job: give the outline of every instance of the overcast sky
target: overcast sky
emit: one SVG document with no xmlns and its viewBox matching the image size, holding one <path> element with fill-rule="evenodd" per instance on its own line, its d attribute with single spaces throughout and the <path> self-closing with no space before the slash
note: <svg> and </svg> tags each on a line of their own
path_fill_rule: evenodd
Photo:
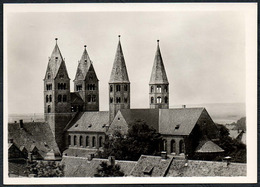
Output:
<svg viewBox="0 0 260 187">
<path fill-rule="evenodd" d="M 86 43 L 88 53 L 92 61 L 99 80 L 100 100 L 100 110 L 108 110 L 108 83 L 115 55 L 119 33 L 121 37 L 121 42 L 131 85 L 131 108 L 149 108 L 148 86 L 158 39 L 160 40 L 160 47 L 170 86 L 170 106 L 186 104 L 221 103 L 245 103 L 245 22 L 243 13 L 238 11 L 193 11 L 143 12 L 130 12 L 53 12 L 7 13 L 7 35 L 8 95 L 8 106 L 9 113 L 43 113 L 43 80 L 47 67 L 48 59 L 54 47 L 56 36 L 62 54 L 64 58 L 71 81 L 71 90 L 75 89 L 73 85 L 78 62 L 83 52 L 84 47 Z"/>
</svg>

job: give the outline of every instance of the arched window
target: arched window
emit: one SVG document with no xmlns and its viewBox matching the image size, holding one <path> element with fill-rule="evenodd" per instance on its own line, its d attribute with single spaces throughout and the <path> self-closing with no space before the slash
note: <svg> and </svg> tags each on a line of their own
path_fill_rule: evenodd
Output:
<svg viewBox="0 0 260 187">
<path fill-rule="evenodd" d="M 99 137 L 99 147 L 102 147 L 103 145 L 103 138 L 101 137 Z"/>
<path fill-rule="evenodd" d="M 62 95 L 58 95 L 58 102 L 61 102 L 62 98 Z"/>
<path fill-rule="evenodd" d="M 96 95 L 92 95 L 92 102 L 96 102 Z"/>
<path fill-rule="evenodd" d="M 168 103 L 168 97 L 166 95 L 165 99 L 165 103 Z"/>
<path fill-rule="evenodd" d="M 176 151 L 176 145 L 175 140 L 171 140 L 171 153 L 175 153 Z"/>
<path fill-rule="evenodd" d="M 121 103 L 121 98 L 119 97 L 116 98 L 116 103 Z"/>
<path fill-rule="evenodd" d="M 63 90 L 63 83 L 60 83 L 60 89 Z"/>
<path fill-rule="evenodd" d="M 51 112 L 51 108 L 49 104 L 48 107 L 47 112 L 50 113 Z"/>
<path fill-rule="evenodd" d="M 90 102 L 91 102 L 91 95 L 88 95 L 87 97 L 87 101 Z"/>
<path fill-rule="evenodd" d="M 154 87 L 152 85 L 151 88 L 150 92 L 153 93 L 153 91 Z"/>
<path fill-rule="evenodd" d="M 67 95 L 63 95 L 63 102 L 67 102 Z"/>
<path fill-rule="evenodd" d="M 80 146 L 83 146 L 83 137 L 81 135 L 79 140 Z"/>
<path fill-rule="evenodd" d="M 113 86 L 111 84 L 110 86 L 110 92 L 114 91 L 113 90 Z"/>
<path fill-rule="evenodd" d="M 167 140 L 163 140 L 163 151 L 166 151 L 167 149 Z"/>
<path fill-rule="evenodd" d="M 52 95 L 49 95 L 49 101 L 52 102 Z"/>
<path fill-rule="evenodd" d="M 49 100 L 49 98 L 47 94 L 46 97 L 46 104 Z"/>
<path fill-rule="evenodd" d="M 48 73 L 47 77 L 49 80 L 51 76 L 50 73 Z"/>
<path fill-rule="evenodd" d="M 124 98 L 124 102 L 127 103 L 127 98 Z"/>
<path fill-rule="evenodd" d="M 124 91 L 127 91 L 128 90 L 128 86 L 126 85 L 124 85 Z"/>
<path fill-rule="evenodd" d="M 161 86 L 157 86 L 157 92 L 160 93 L 161 93 Z"/>
<path fill-rule="evenodd" d="M 64 83 L 63 88 L 64 89 L 66 89 L 66 83 Z"/>
<path fill-rule="evenodd" d="M 110 97 L 110 103 L 113 103 L 113 99 L 114 98 Z"/>
<path fill-rule="evenodd" d="M 164 90 L 165 88 L 165 92 L 168 92 L 168 85 L 165 85 Z"/>
<path fill-rule="evenodd" d="M 118 93 L 121 89 L 120 90 L 120 85 L 116 85 L 116 90 Z"/>
<path fill-rule="evenodd" d="M 95 84 L 92 85 L 94 91 L 96 88 Z"/>
<path fill-rule="evenodd" d="M 77 144 L 77 136 L 75 134 L 74 139 L 74 146 L 78 145 Z"/>
<path fill-rule="evenodd" d="M 94 137 L 92 137 L 92 147 L 95 147 L 96 145 L 96 138 Z"/>
<path fill-rule="evenodd" d="M 69 134 L 68 139 L 68 144 L 71 145 L 71 136 Z"/>
<path fill-rule="evenodd" d="M 153 105 L 154 101 L 154 97 L 151 97 L 151 102 Z"/>
<path fill-rule="evenodd" d="M 89 146 L 89 138 L 90 137 L 86 136 L 86 147 Z"/>
<path fill-rule="evenodd" d="M 180 140 L 179 145 L 179 154 L 184 153 L 184 144 L 183 140 Z"/>
<path fill-rule="evenodd" d="M 159 97 L 161 96 L 157 97 L 157 103 L 161 103 L 161 97 Z"/>
</svg>

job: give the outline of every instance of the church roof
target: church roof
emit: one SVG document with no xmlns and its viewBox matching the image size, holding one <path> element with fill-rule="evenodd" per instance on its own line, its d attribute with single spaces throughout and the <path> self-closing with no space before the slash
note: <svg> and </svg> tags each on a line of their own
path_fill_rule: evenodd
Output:
<svg viewBox="0 0 260 187">
<path fill-rule="evenodd" d="M 181 108 L 179 109 L 160 109 L 159 113 L 160 111 L 159 133 L 163 134 L 180 135 L 189 135 L 195 126 L 204 109 L 205 108 Z"/>
<path fill-rule="evenodd" d="M 88 111 L 90 112 L 84 112 L 77 120 L 73 120 L 73 124 L 68 130 L 68 132 L 76 132 L 80 131 L 85 132 L 83 131 L 100 132 L 105 132 L 106 130 L 105 126 L 108 125 L 109 125 L 109 112 L 107 111 L 102 111 L 92 112 Z"/>
<path fill-rule="evenodd" d="M 160 50 L 159 43 L 159 39 L 158 41 L 157 50 L 156 50 L 154 62 L 151 75 L 149 84 L 169 84 L 166 73 L 165 68 L 163 62 L 162 56 Z"/>
<path fill-rule="evenodd" d="M 76 74 L 75 79 L 76 80 L 85 80 L 87 73 L 92 63 L 92 61 L 91 61 L 86 49 L 86 45 L 85 44 L 84 49 L 81 59 L 79 61 Z"/>
<path fill-rule="evenodd" d="M 60 66 L 63 64 L 65 67 L 66 69 L 65 63 L 59 48 L 57 42 L 56 42 L 55 46 L 53 50 L 50 58 L 49 59 L 49 60 L 46 73 L 45 80 L 48 72 L 49 73 L 51 74 L 51 78 L 54 79 L 55 79 L 58 73 Z M 57 41 L 57 39 L 55 40 Z"/>
<path fill-rule="evenodd" d="M 126 66 L 122 49 L 121 45 L 120 40 L 119 40 L 117 49 L 113 66 L 110 78 L 109 83 L 130 83 L 129 80 Z"/>
<path fill-rule="evenodd" d="M 213 142 L 209 140 L 203 140 L 205 141 L 201 141 L 196 149 L 196 151 L 194 152 L 201 153 L 215 153 L 224 152 L 224 150 L 216 144 Z"/>
<path fill-rule="evenodd" d="M 84 104 L 84 102 L 80 96 L 81 95 L 77 92 L 72 92 L 70 93 L 71 97 L 71 104 Z"/>
</svg>

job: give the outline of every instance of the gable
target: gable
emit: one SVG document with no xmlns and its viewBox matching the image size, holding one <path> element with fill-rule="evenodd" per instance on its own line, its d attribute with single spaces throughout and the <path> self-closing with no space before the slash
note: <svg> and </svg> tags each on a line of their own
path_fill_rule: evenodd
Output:
<svg viewBox="0 0 260 187">
<path fill-rule="evenodd" d="M 94 68 L 93 64 L 91 62 L 91 64 L 88 71 L 87 72 L 86 77 L 85 75 L 85 80 L 89 80 L 98 81 L 98 79 L 95 71 Z"/>
<path fill-rule="evenodd" d="M 63 60 L 59 68 L 56 76 L 55 79 L 66 79 L 64 80 L 69 79 L 69 77 L 67 71 L 66 66 L 64 61 Z"/>
<path fill-rule="evenodd" d="M 128 124 L 125 119 L 121 112 L 122 111 L 118 111 L 112 122 L 109 127 L 107 134 L 114 134 L 115 131 L 119 132 L 124 135 L 128 133 Z"/>
</svg>

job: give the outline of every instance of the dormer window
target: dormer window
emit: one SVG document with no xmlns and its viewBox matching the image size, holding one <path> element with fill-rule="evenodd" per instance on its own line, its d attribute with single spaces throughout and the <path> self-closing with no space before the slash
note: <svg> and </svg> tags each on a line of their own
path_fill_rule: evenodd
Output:
<svg viewBox="0 0 260 187">
<path fill-rule="evenodd" d="M 180 126 L 180 124 L 178 124 L 177 126 L 176 124 L 175 130 L 178 130 Z"/>
</svg>

